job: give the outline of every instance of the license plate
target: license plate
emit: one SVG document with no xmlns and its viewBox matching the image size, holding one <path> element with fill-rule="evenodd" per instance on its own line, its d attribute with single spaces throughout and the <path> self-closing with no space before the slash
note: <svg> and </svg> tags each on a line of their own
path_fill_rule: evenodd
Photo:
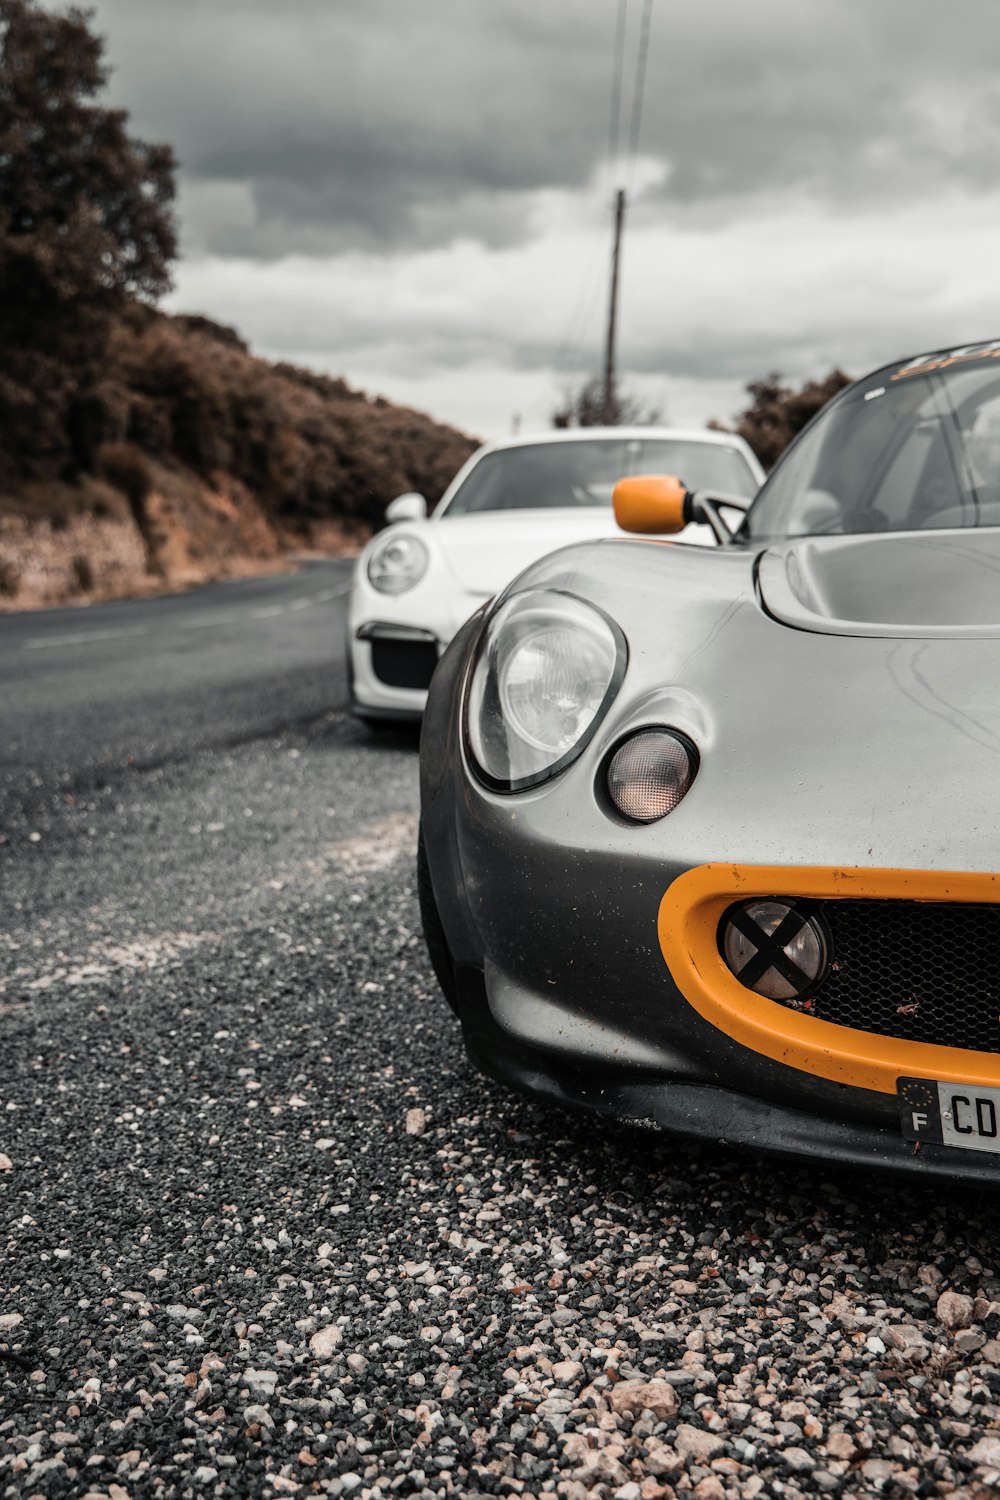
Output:
<svg viewBox="0 0 1000 1500">
<path fill-rule="evenodd" d="M 982 1152 L 1000 1154 L 1000 1089 L 960 1083 L 901 1077 L 897 1082 L 897 1094 L 903 1136 L 909 1140 L 926 1141 Z"/>
</svg>

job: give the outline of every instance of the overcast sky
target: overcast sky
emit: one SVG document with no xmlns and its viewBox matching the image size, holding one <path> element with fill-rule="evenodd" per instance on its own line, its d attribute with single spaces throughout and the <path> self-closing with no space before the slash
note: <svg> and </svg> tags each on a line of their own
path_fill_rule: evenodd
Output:
<svg viewBox="0 0 1000 1500">
<path fill-rule="evenodd" d="M 600 369 L 615 176 L 608 153 L 617 0 L 106 0 L 96 0 L 96 26 L 107 38 L 115 101 L 130 109 L 136 134 L 173 143 L 179 158 L 183 255 L 170 305 L 235 323 L 257 352 L 321 368 L 489 437 L 509 431 L 514 412 L 530 427 L 545 424 L 562 385 Z M 682 423 L 732 415 L 746 381 L 775 368 L 797 381 L 841 365 L 856 374 L 885 359 L 1000 332 L 1000 6 L 993 0 L 654 0 L 639 157 L 619 166 L 631 190 L 623 268 L 619 353 L 624 383 Z M 642 0 L 628 0 L 621 138 L 627 147 Z"/>
</svg>

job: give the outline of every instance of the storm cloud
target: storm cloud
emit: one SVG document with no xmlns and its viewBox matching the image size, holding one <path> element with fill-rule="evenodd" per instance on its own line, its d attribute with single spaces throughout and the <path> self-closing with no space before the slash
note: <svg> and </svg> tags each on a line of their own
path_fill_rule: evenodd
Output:
<svg viewBox="0 0 1000 1500">
<path fill-rule="evenodd" d="M 266 0 L 102 0 L 96 11 L 138 126 L 174 143 L 203 212 L 188 231 L 208 250 L 265 257 L 321 249 L 427 246 L 470 232 L 492 244 L 528 233 L 530 195 L 542 188 L 581 188 L 599 168 L 607 150 L 614 5 L 575 0 L 478 0 L 296 0 L 278 7 Z M 1000 37 L 995 0 L 961 0 L 952 8 L 917 0 L 764 0 L 718 0 L 710 7 L 661 5 L 654 13 L 643 114 L 642 153 L 664 169 L 663 201 L 684 213 L 708 208 L 738 217 L 756 196 L 808 194 L 844 206 L 878 197 L 906 201 L 961 182 L 983 192 L 1000 185 Z M 206 188 L 232 207 L 212 220 Z M 632 55 L 624 78 L 627 109 Z M 486 211 L 495 194 L 501 211 Z"/>
<path fill-rule="evenodd" d="M 448 391 L 451 417 L 488 426 L 489 391 L 521 371 L 529 409 L 556 380 L 596 365 L 610 220 L 609 107 L 616 0 L 271 0 L 97 0 L 96 25 L 107 37 L 114 93 L 143 137 L 171 141 L 181 161 L 182 260 L 177 301 L 235 320 L 261 349 L 375 379 L 384 390 Z M 1000 178 L 1000 22 L 994 0 L 958 0 L 948 9 L 927 0 L 724 0 L 698 7 L 654 4 L 639 163 L 620 167 L 631 188 L 622 327 L 622 363 L 644 389 L 668 381 L 670 407 L 700 383 L 716 394 L 772 367 L 808 376 L 839 362 L 854 368 L 933 341 L 981 333 L 990 311 L 987 268 L 1000 250 L 990 217 Z M 640 0 L 630 0 L 622 136 L 627 136 Z M 693 395 L 679 413 L 705 414 Z M 466 413 L 460 392 L 482 391 Z"/>
</svg>

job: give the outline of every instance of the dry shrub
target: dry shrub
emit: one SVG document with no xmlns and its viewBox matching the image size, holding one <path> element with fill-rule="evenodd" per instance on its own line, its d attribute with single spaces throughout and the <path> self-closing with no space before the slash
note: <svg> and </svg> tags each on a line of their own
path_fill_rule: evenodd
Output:
<svg viewBox="0 0 1000 1500">
<path fill-rule="evenodd" d="M 0 596 L 12 599 L 16 597 L 20 588 L 20 575 L 16 568 L 7 560 L 0 556 Z"/>
<path fill-rule="evenodd" d="M 713 419 L 707 425 L 714 430 L 734 431 L 750 445 L 765 468 L 769 470 L 796 436 L 829 401 L 850 383 L 851 378 L 838 369 L 834 369 L 821 381 L 809 380 L 798 390 L 781 384 L 782 378 L 778 372 L 747 384 L 746 390 L 751 399 L 750 404 L 737 418 L 733 429 Z"/>
<path fill-rule="evenodd" d="M 98 465 L 101 476 L 125 495 L 133 520 L 145 547 L 147 570 L 150 574 L 157 575 L 162 573 L 159 555 L 162 540 L 150 512 L 150 499 L 153 489 L 153 480 L 149 465 L 143 454 L 131 444 L 121 442 L 102 446 L 98 454 Z"/>
<path fill-rule="evenodd" d="M 97 467 L 100 475 L 122 492 L 128 500 L 133 513 L 143 508 L 152 488 L 152 476 L 146 458 L 134 445 L 123 442 L 102 445 L 99 451 Z"/>
<path fill-rule="evenodd" d="M 120 386 L 108 379 L 79 392 L 69 406 L 67 417 L 67 436 L 75 464 L 83 470 L 91 472 L 100 471 L 100 451 L 108 445 L 121 443 L 126 436 L 129 412 L 127 394 Z"/>
<path fill-rule="evenodd" d="M 354 391 L 345 382 L 285 365 L 272 365 L 249 354 L 236 332 L 201 317 L 170 317 L 133 304 L 115 324 L 100 382 L 78 390 L 61 433 L 22 466 L 22 477 L 48 478 L 54 496 L 63 480 L 84 492 L 88 475 L 101 475 L 127 498 L 133 515 L 149 544 L 150 465 L 195 476 L 214 492 L 234 484 L 251 496 L 270 527 L 289 544 L 306 544 L 331 524 L 363 534 L 382 524 L 387 503 L 406 490 L 421 490 L 432 506 L 475 446 L 473 440 L 421 413 Z"/>
<path fill-rule="evenodd" d="M 73 557 L 71 565 L 71 574 L 74 586 L 79 592 L 86 593 L 92 592 L 95 586 L 95 575 L 93 566 L 89 558 L 82 554 L 78 554 Z"/>
</svg>

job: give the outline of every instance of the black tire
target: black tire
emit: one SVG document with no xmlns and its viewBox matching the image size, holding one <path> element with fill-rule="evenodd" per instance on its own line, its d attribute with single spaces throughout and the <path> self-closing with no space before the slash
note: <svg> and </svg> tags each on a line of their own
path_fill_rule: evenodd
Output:
<svg viewBox="0 0 1000 1500">
<path fill-rule="evenodd" d="M 422 825 L 418 832 L 417 865 L 417 890 L 423 933 L 433 969 L 441 989 L 450 1007 L 457 1012 L 457 989 L 453 962 L 439 914 L 433 890 L 427 858 Z"/>
</svg>

